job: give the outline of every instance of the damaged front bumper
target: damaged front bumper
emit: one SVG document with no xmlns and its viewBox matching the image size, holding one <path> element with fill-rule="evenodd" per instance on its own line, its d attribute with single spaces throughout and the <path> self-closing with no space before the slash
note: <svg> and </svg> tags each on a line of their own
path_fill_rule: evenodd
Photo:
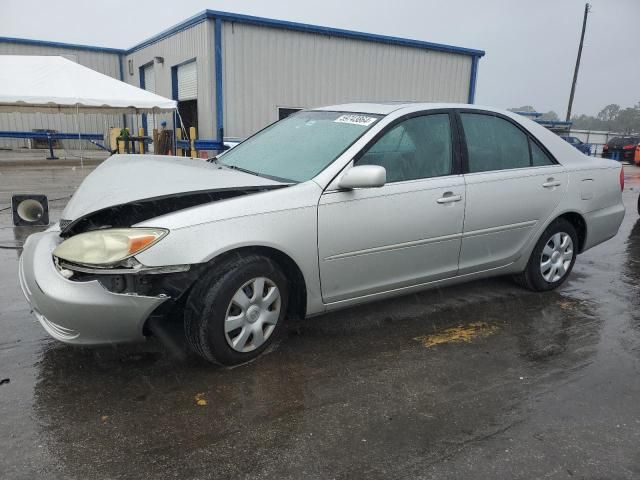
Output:
<svg viewBox="0 0 640 480">
<path fill-rule="evenodd" d="M 91 345 L 130 342 L 144 339 L 143 329 L 145 322 L 152 312 L 168 299 L 167 295 L 147 296 L 130 293 L 115 293 L 106 289 L 98 280 L 76 281 L 65 278 L 55 266 L 52 252 L 61 240 L 57 231 L 47 231 L 29 236 L 24 246 L 19 267 L 19 281 L 24 294 L 33 309 L 34 314 L 48 333 L 59 341 L 72 344 Z"/>
</svg>

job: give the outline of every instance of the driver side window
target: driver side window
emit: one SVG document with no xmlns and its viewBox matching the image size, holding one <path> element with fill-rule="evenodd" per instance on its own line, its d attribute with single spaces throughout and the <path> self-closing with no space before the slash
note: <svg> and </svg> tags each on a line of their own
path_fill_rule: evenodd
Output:
<svg viewBox="0 0 640 480">
<path fill-rule="evenodd" d="M 442 176 L 451 174 L 452 164 L 451 132 L 448 113 L 414 117 L 403 121 L 393 127 L 388 131 L 377 141 L 357 160 L 356 165 L 376 165 L 383 166 L 387 173 L 387 183 L 397 182 Z"/>
</svg>

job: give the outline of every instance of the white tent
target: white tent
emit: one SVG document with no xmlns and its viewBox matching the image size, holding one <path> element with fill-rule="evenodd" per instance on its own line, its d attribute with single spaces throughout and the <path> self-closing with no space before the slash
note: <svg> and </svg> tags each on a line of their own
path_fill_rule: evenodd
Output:
<svg viewBox="0 0 640 480">
<path fill-rule="evenodd" d="M 133 86 L 100 73 L 60 56 L 32 56 L 0 55 L 0 112 L 87 113 L 149 113 L 176 110 L 177 102 Z"/>
</svg>

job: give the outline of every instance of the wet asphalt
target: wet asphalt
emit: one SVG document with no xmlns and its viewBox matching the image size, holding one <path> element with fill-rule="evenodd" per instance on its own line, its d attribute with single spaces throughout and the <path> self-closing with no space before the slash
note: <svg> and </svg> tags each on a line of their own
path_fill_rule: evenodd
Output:
<svg viewBox="0 0 640 480">
<path fill-rule="evenodd" d="M 32 230 L 12 228 L 9 211 L 0 211 L 0 359 L 0 479 L 240 478 L 494 479 L 640 479 L 640 220 L 635 206 L 640 188 L 640 168 L 625 167 L 627 185 L 623 197 L 628 210 L 618 236 L 580 256 L 569 280 L 557 291 L 540 294 L 525 291 L 503 278 L 440 289 L 288 324 L 280 344 L 254 363 L 230 369 L 211 366 L 187 354 L 178 332 L 169 332 L 144 344 L 90 349 L 65 346 L 50 339 L 31 314 L 17 284 L 18 253 L 17 247 Z M 43 192 L 51 197 L 52 218 L 57 220 L 64 202 L 87 171 L 69 167 L 35 168 L 0 168 L 0 209 L 7 205 L 10 192 Z"/>
</svg>

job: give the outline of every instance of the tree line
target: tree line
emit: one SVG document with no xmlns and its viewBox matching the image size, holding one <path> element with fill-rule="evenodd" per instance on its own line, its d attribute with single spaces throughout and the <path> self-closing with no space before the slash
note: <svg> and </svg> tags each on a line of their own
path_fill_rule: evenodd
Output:
<svg viewBox="0 0 640 480">
<path fill-rule="evenodd" d="M 622 133 L 640 133 L 640 101 L 635 106 L 624 108 L 616 104 L 610 104 L 604 107 L 595 117 L 590 115 L 581 114 L 572 116 L 571 120 L 573 128 L 577 129 L 607 131 Z M 550 121 L 559 121 L 560 119 L 556 112 L 551 111 L 543 113 L 539 119 Z M 536 112 L 535 108 L 529 105 L 520 107 L 508 109 L 517 112 Z"/>
</svg>

